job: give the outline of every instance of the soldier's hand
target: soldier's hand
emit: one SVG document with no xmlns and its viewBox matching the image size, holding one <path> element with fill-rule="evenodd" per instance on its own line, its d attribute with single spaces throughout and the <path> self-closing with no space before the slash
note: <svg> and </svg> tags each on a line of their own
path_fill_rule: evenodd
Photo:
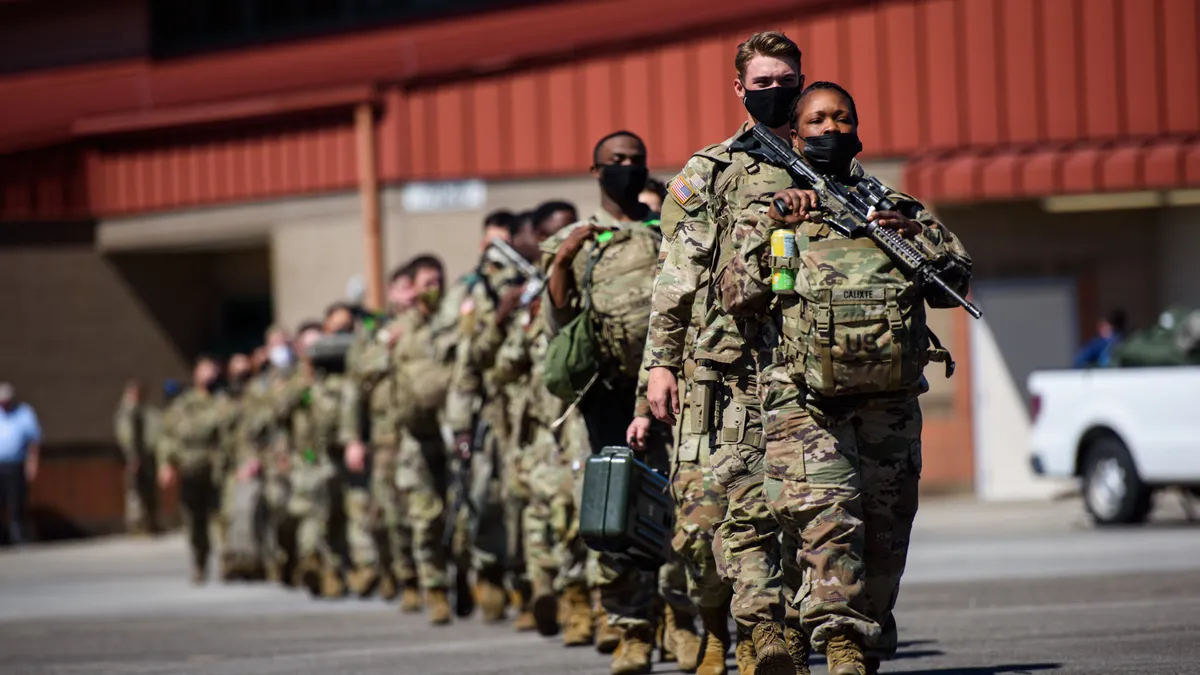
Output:
<svg viewBox="0 0 1200 675">
<path fill-rule="evenodd" d="M 646 440 L 651 424 L 651 419 L 648 417 L 635 417 L 627 429 L 626 436 L 627 443 L 632 450 L 639 451 L 643 451 L 646 447 Z"/>
<path fill-rule="evenodd" d="M 647 393 L 647 397 L 652 413 L 657 420 L 674 426 L 677 414 L 681 411 L 677 381 L 674 372 L 664 367 L 650 368 Z"/>
<path fill-rule="evenodd" d="M 790 188 L 775 193 L 771 199 L 772 203 L 767 215 L 774 220 L 788 224 L 795 224 L 808 220 L 812 211 L 816 210 L 819 204 L 818 194 L 812 190 L 804 190 L 796 188 Z M 781 200 L 786 206 L 788 210 L 788 215 L 784 215 L 778 211 L 775 205 L 775 200 Z"/>
<path fill-rule="evenodd" d="M 346 445 L 344 452 L 344 458 L 345 464 L 348 470 L 355 473 L 361 473 L 365 471 L 366 452 L 365 445 L 360 441 L 355 441 Z"/>
<path fill-rule="evenodd" d="M 580 251 L 586 241 L 593 238 L 597 234 L 605 229 L 593 224 L 588 224 L 577 228 L 571 232 L 560 247 L 554 261 L 556 265 L 569 265 Z"/>
<path fill-rule="evenodd" d="M 921 227 L 919 223 L 910 219 L 901 213 L 894 211 L 873 211 L 868 217 L 868 221 L 875 222 L 880 226 L 897 231 L 904 237 L 913 237 L 921 232 Z"/>
<path fill-rule="evenodd" d="M 496 325 L 503 325 L 519 304 L 523 292 L 525 287 L 523 285 L 507 288 L 500 300 L 495 317 Z"/>
<path fill-rule="evenodd" d="M 471 453 L 472 436 L 471 432 L 460 432 L 455 437 L 454 451 L 459 459 L 464 460 L 470 459 Z"/>
<path fill-rule="evenodd" d="M 161 488 L 165 490 L 168 489 L 175 484 L 177 476 L 174 467 L 170 465 L 165 465 L 160 468 L 158 478 L 158 482 Z"/>
</svg>

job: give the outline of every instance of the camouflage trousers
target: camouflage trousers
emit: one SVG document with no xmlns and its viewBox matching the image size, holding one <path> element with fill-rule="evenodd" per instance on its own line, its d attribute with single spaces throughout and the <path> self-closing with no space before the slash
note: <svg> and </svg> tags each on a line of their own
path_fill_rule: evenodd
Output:
<svg viewBox="0 0 1200 675">
<path fill-rule="evenodd" d="M 672 546 L 685 573 L 685 585 L 688 599 L 698 607 L 705 608 L 723 607 L 730 601 L 731 587 L 721 576 L 717 566 L 713 546 L 717 524 L 724 518 L 728 508 L 724 490 L 715 480 L 706 461 L 676 462 L 672 478 L 672 492 L 676 506 L 675 529 Z M 698 444 L 702 441 L 707 442 L 707 438 L 689 434 L 682 442 L 686 444 Z M 672 585 L 663 586 L 660 579 L 660 589 L 665 596 L 671 592 Z"/>
<path fill-rule="evenodd" d="M 290 529 L 294 531 L 296 554 L 298 559 L 318 558 L 324 566 L 338 568 L 341 563 L 330 525 L 334 515 L 334 504 L 339 492 L 336 468 L 328 463 L 310 463 L 302 461 L 292 466 L 291 476 L 292 488 L 287 508 Z"/>
<path fill-rule="evenodd" d="M 157 465 L 152 453 L 147 453 L 137 461 L 137 466 L 126 471 L 126 486 L 125 515 L 127 530 L 131 532 L 159 532 L 158 491 L 156 482 L 157 474 Z"/>
<path fill-rule="evenodd" d="M 509 437 L 503 406 L 499 403 L 485 407 L 483 414 L 488 426 L 483 445 L 483 451 L 474 453 L 471 458 L 470 485 L 469 499 L 472 507 L 467 517 L 471 566 L 478 575 L 498 583 L 503 577 L 507 563 L 508 538 L 506 529 L 507 513 L 503 498 L 505 456 L 508 450 L 506 441 Z"/>
<path fill-rule="evenodd" d="M 179 500 L 193 565 L 198 569 L 206 569 L 214 538 L 220 540 L 219 516 L 220 506 L 220 491 L 211 467 L 207 465 L 180 472 Z"/>
<path fill-rule="evenodd" d="M 821 649 L 829 636 L 849 631 L 860 635 L 871 654 L 887 657 L 895 651 L 897 639 L 893 612 L 906 559 L 913 520 L 916 512 L 920 462 L 921 413 L 914 395 L 871 397 L 837 405 L 805 403 L 799 390 L 788 382 L 776 385 L 773 380 L 768 423 L 768 499 L 784 530 L 798 539 L 797 563 L 802 577 L 794 582 L 797 589 L 793 602 L 816 649 Z"/>
<path fill-rule="evenodd" d="M 356 568 L 376 569 L 382 574 L 392 574 L 402 583 L 413 584 L 418 580 L 415 560 L 412 553 L 411 532 L 403 516 L 396 481 L 398 447 L 388 444 L 374 444 L 369 453 L 370 470 L 364 481 L 361 475 L 350 474 L 346 493 L 347 531 L 350 558 Z"/>
<path fill-rule="evenodd" d="M 394 476 L 401 506 L 402 528 L 406 526 L 411 534 L 411 550 L 415 560 L 417 576 L 422 587 L 429 589 L 447 589 L 447 553 L 443 540 L 448 509 L 446 505 L 447 483 L 447 451 L 443 440 L 438 433 L 425 438 L 418 438 L 405 431 L 401 442 L 397 466 Z"/>
<path fill-rule="evenodd" d="M 579 535 L 579 505 L 582 499 L 583 469 L 586 458 L 592 454 L 586 424 L 582 416 L 577 411 L 567 414 L 556 433 L 561 452 L 559 464 L 565 471 L 558 476 L 560 482 L 546 494 L 554 494 L 550 499 L 550 514 L 551 530 L 556 533 L 555 550 L 559 565 L 554 587 L 560 592 L 568 586 L 580 586 L 595 587 L 594 578 L 589 578 L 589 564 L 590 552 Z"/>
<path fill-rule="evenodd" d="M 764 457 L 761 406 L 756 375 L 752 364 L 740 362 L 726 368 L 719 383 L 716 404 L 721 413 L 712 435 L 714 442 L 711 461 L 713 479 L 724 489 L 728 508 L 717 528 L 716 560 L 721 576 L 732 585 L 731 612 L 739 627 L 746 633 L 761 622 L 783 622 L 781 557 L 778 527 L 768 507 L 764 493 Z"/>
<path fill-rule="evenodd" d="M 288 504 L 291 492 L 290 475 L 275 466 L 275 459 L 264 461 L 263 474 L 263 493 L 266 510 L 266 525 L 263 535 L 263 544 L 264 560 L 279 566 L 285 570 L 287 566 L 296 562 L 295 533 L 288 512 Z"/>
</svg>

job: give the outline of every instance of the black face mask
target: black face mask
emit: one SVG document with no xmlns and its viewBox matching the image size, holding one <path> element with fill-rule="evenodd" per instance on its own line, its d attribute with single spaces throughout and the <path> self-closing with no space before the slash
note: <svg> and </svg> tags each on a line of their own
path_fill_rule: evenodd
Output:
<svg viewBox="0 0 1200 675">
<path fill-rule="evenodd" d="M 600 175 L 600 182 L 603 192 L 620 205 L 630 205 L 638 203 L 638 196 L 645 187 L 648 176 L 648 168 L 643 165 L 626 165 L 610 164 L 601 166 Z"/>
<path fill-rule="evenodd" d="M 743 100 L 744 106 L 754 119 L 772 129 L 782 127 L 790 121 L 793 109 L 793 104 L 801 92 L 801 88 L 797 86 L 780 86 L 767 89 L 753 90 L 746 90 Z"/>
<path fill-rule="evenodd" d="M 804 141 L 803 155 L 816 170 L 825 174 L 839 175 L 848 172 L 852 160 L 863 148 L 856 131 L 848 133 L 827 133 L 816 136 L 806 137 Z"/>
</svg>

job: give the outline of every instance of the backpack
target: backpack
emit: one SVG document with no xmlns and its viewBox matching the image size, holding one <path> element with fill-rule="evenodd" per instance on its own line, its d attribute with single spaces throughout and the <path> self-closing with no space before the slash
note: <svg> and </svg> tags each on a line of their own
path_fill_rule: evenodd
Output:
<svg viewBox="0 0 1200 675">
<path fill-rule="evenodd" d="M 781 348 L 792 380 L 825 398 L 902 391 L 918 385 L 929 360 L 950 360 L 927 326 L 925 305 L 917 287 L 898 269 L 889 256 L 868 239 L 821 238 L 802 244 L 807 237 L 820 237 L 828 233 L 827 226 L 809 224 L 797 232 L 798 255 L 794 258 L 775 259 L 772 266 L 786 266 L 796 270 L 795 296 L 781 296 L 782 321 Z"/>
<path fill-rule="evenodd" d="M 547 390 L 568 403 L 574 403 L 599 378 L 637 379 L 648 331 L 654 277 L 658 263 L 658 252 L 661 236 L 654 230 L 646 228 L 620 229 L 590 248 L 585 270 L 578 284 L 582 298 L 580 312 L 547 342 L 542 374 Z"/>
</svg>

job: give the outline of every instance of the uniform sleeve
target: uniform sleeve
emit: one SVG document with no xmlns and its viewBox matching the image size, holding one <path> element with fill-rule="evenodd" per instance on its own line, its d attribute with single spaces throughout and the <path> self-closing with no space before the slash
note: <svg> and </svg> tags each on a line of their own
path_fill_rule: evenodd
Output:
<svg viewBox="0 0 1200 675">
<path fill-rule="evenodd" d="M 525 374 L 529 372 L 531 366 L 530 351 L 530 342 L 525 324 L 521 320 L 512 321 L 505 339 L 497 351 L 491 377 L 497 386 L 503 386 L 517 381 Z M 528 316 L 527 312 L 522 312 L 518 316 Z"/>
<path fill-rule="evenodd" d="M 715 286 L 723 307 L 730 315 L 742 317 L 762 315 L 773 296 L 771 288 L 771 270 L 769 262 L 771 230 L 777 225 L 768 216 L 769 205 L 766 199 L 756 199 L 736 217 L 730 239 L 733 251 L 725 268 L 720 271 L 715 282 Z"/>
<path fill-rule="evenodd" d="M 915 243 L 926 255 L 935 260 L 949 258 L 942 277 L 953 290 L 965 297 L 969 291 L 972 267 L 972 260 L 962 243 L 950 230 L 927 209 L 907 195 L 896 195 L 897 201 L 909 200 L 900 204 L 901 212 L 921 225 L 921 232 L 915 239 Z M 951 308 L 959 306 L 948 295 L 935 288 L 926 288 L 926 300 L 930 306 L 936 308 Z"/>
<path fill-rule="evenodd" d="M 135 408 L 123 397 L 114 416 L 114 431 L 117 442 L 127 463 L 137 458 L 137 449 L 135 445 Z"/>
<path fill-rule="evenodd" d="M 177 465 L 178 455 L 180 449 L 176 433 L 177 415 L 177 403 L 172 403 L 163 412 L 161 425 L 155 449 L 158 461 L 162 466 Z"/>
<path fill-rule="evenodd" d="M 696 191 L 682 203 L 673 188 L 664 205 L 662 217 L 664 237 L 662 245 L 666 252 L 661 269 L 655 280 L 647 341 L 649 360 L 644 363 L 650 368 L 665 367 L 677 372 L 682 369 L 687 329 L 691 322 L 693 308 L 705 274 L 712 268 L 718 229 L 711 217 L 704 194 Z M 712 161 L 702 157 L 693 157 L 679 177 L 672 181 L 672 186 L 682 181 L 691 187 L 688 176 L 708 176 L 712 170 Z"/>
</svg>

